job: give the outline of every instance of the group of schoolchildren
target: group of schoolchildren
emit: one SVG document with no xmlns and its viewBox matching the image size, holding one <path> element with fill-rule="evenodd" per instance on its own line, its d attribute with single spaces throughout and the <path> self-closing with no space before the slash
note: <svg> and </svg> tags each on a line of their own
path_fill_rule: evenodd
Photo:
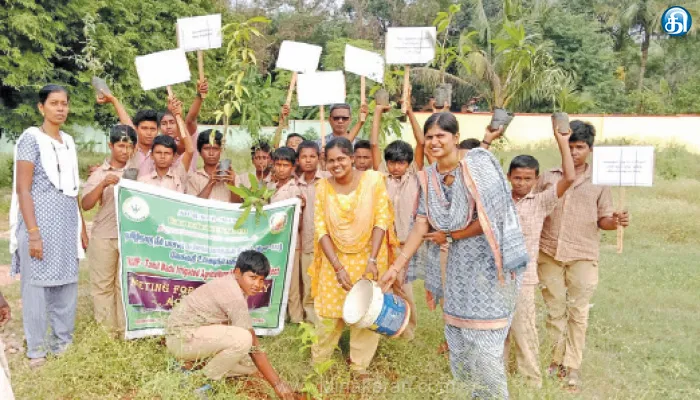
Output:
<svg viewBox="0 0 700 400">
<path fill-rule="evenodd" d="M 547 311 L 547 328 L 553 349 L 548 375 L 564 380 L 566 386 L 576 389 L 581 385 L 580 368 L 588 319 L 589 302 L 598 282 L 599 229 L 612 230 L 630 223 L 626 212 L 614 212 L 610 188 L 592 185 L 590 165 L 586 162 L 593 146 L 595 131 L 589 123 L 573 120 L 569 134 L 554 133 L 562 160 L 562 166 L 540 175 L 538 160 L 528 155 L 517 156 L 510 164 L 507 176 L 512 186 L 512 197 L 518 212 L 530 259 L 511 326 L 506 351 L 512 344 L 518 373 L 537 386 L 541 385 L 535 305 L 535 294 L 540 284 Z M 196 120 L 207 85 L 206 81 L 198 83 L 198 94 L 185 120 L 185 133 L 176 123 L 182 116 L 182 104 L 176 98 L 169 98 L 168 111 L 160 115 L 152 110 L 138 111 L 132 121 L 116 98 L 105 93 L 98 102 L 113 104 L 121 122 L 110 131 L 111 157 L 101 165 L 94 167 L 83 189 L 82 208 L 88 210 L 101 205 L 93 221 L 92 236 L 88 250 L 91 287 L 96 320 L 115 333 L 124 330 L 118 262 L 117 229 L 112 188 L 129 168 L 138 169 L 138 180 L 147 184 L 203 198 L 226 202 L 241 202 L 226 184 L 251 186 L 247 174 L 219 169 L 224 143 L 222 133 L 212 130 L 197 133 Z M 246 297 L 262 291 L 270 266 L 263 254 L 248 250 L 239 256 L 233 275 L 211 281 L 186 296 L 172 312 L 167 325 L 166 341 L 168 349 L 177 357 L 186 361 L 209 359 L 202 371 L 209 379 L 218 379 L 260 372 L 281 398 L 292 398 L 292 390 L 275 372 L 258 344 L 247 309 Z M 271 145 L 261 140 L 250 149 L 255 178 L 275 191 L 271 203 L 298 197 L 302 202 L 302 213 L 288 306 L 288 320 L 293 323 L 317 321 L 307 270 L 314 260 L 314 203 L 316 183 L 330 175 L 323 168 L 323 150 L 317 141 L 306 140 L 299 134 L 288 134 L 284 147 L 278 147 L 280 128 Z M 363 117 L 350 130 L 351 110 L 347 103 L 331 107 L 329 120 L 332 130 L 324 142 L 343 136 L 354 143 L 354 168 L 361 171 L 372 169 L 383 172 L 388 193 L 393 205 L 396 234 L 402 245 L 410 231 L 420 187 L 415 175 L 423 168 L 425 157 L 431 162 L 430 150 L 425 148 L 423 133 L 410 106 L 407 113 L 416 141 L 416 147 L 399 140 L 389 143 L 381 155 L 379 137 L 382 115 L 389 107 L 377 106 L 369 141 L 355 139 L 363 124 Z M 488 148 L 503 132 L 487 130 L 483 140 L 469 139 L 459 143 L 464 152 L 476 147 Z M 417 322 L 414 311 L 403 337 L 410 340 L 415 336 Z M 415 311 L 412 284 L 405 284 L 402 291 Z M 290 110 L 285 105 L 282 112 L 282 125 Z M 203 160 L 203 168 L 197 168 L 198 157 Z M 369 113 L 365 105 L 359 113 Z"/>
</svg>

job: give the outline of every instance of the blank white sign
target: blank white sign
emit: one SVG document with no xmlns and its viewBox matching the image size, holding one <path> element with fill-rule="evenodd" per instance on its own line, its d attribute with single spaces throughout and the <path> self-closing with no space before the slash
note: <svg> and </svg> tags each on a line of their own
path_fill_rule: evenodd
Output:
<svg viewBox="0 0 700 400">
<path fill-rule="evenodd" d="M 594 185 L 617 186 L 640 186 L 651 187 L 653 183 L 654 171 L 654 146 L 595 146 L 593 149 L 593 173 L 592 180 Z"/>
<path fill-rule="evenodd" d="M 345 71 L 353 73 L 362 76 L 364 76 L 378 83 L 383 83 L 385 64 L 384 58 L 380 54 L 358 48 L 350 45 L 346 45 L 345 52 Z"/>
<path fill-rule="evenodd" d="M 221 14 L 210 15 L 187 18 L 182 18 L 177 20 L 177 31 L 178 47 L 187 52 L 201 50 L 205 50 L 218 48 L 222 47 Z"/>
<path fill-rule="evenodd" d="M 322 50 L 321 46 L 317 46 L 299 42 L 287 41 L 283 41 L 281 45 L 278 57 L 276 64 L 276 68 L 301 73 L 310 73 L 317 70 Z"/>
<path fill-rule="evenodd" d="M 136 57 L 135 62 L 137 71 L 141 85 L 144 90 L 149 90 L 190 81 L 191 77 L 185 51 L 179 48 L 177 49 L 169 50 Z"/>
<path fill-rule="evenodd" d="M 299 106 L 316 106 L 333 104 L 345 102 L 345 77 L 343 71 L 331 71 L 327 72 L 318 72 L 303 74 L 299 74 L 297 84 L 297 93 Z"/>
<path fill-rule="evenodd" d="M 386 37 L 386 62 L 389 64 L 425 64 L 431 62 L 435 58 L 436 38 L 436 27 L 412 27 L 410 28 L 389 28 Z"/>
</svg>

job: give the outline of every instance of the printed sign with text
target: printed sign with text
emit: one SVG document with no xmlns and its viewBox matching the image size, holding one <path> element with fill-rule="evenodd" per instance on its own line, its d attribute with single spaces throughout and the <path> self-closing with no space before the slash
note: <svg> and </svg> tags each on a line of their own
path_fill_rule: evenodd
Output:
<svg viewBox="0 0 700 400">
<path fill-rule="evenodd" d="M 383 83 L 385 68 L 385 63 L 384 58 L 380 54 L 358 48 L 350 45 L 346 45 L 344 58 L 346 71 L 362 76 L 364 76 L 378 83 Z"/>
<path fill-rule="evenodd" d="M 593 149 L 593 164 L 592 181 L 594 185 L 617 186 L 642 186 L 651 187 L 653 183 L 654 173 L 654 146 L 595 146 Z"/>
<path fill-rule="evenodd" d="M 221 14 L 216 14 L 212 15 L 177 19 L 177 33 L 178 47 L 182 49 L 186 52 L 201 50 L 215 49 L 222 47 L 222 39 L 221 24 L 222 26 Z"/>
<path fill-rule="evenodd" d="M 436 27 L 413 27 L 411 28 L 389 28 L 386 37 L 386 60 L 387 64 L 400 64 L 404 65 L 413 64 L 426 64 L 430 62 L 434 59 L 436 52 Z"/>
</svg>

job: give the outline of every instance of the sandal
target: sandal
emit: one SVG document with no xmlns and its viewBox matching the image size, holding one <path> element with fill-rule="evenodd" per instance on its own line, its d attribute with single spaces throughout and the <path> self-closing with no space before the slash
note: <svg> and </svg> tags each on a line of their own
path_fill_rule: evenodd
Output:
<svg viewBox="0 0 700 400">
<path fill-rule="evenodd" d="M 582 382 L 580 376 L 579 370 L 575 369 L 570 369 L 566 378 L 566 383 L 568 391 L 573 393 L 577 393 L 580 391 Z"/>
</svg>

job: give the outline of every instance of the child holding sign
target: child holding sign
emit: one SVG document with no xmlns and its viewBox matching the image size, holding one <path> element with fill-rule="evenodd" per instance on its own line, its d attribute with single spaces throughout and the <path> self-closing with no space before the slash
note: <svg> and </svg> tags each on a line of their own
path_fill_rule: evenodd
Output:
<svg viewBox="0 0 700 400">
<path fill-rule="evenodd" d="M 595 129 L 591 124 L 580 121 L 574 121 L 570 124 L 572 133 L 569 138 L 569 146 L 575 167 L 576 177 L 571 188 L 565 193 L 564 198 L 545 221 L 541 235 L 538 268 L 539 279 L 543 285 L 542 293 L 548 311 L 547 318 L 548 333 L 554 346 L 551 363 L 547 373 L 564 378 L 571 389 L 579 389 L 581 382 L 579 371 L 581 363 L 588 321 L 589 303 L 598 283 L 599 229 L 616 230 L 618 226 L 629 226 L 629 215 L 625 212 L 619 213 L 614 211 L 610 187 L 592 185 L 592 169 L 587 162 L 594 143 Z M 564 174 L 562 168 L 555 168 L 542 175 L 538 187 L 540 192 L 558 184 Z"/>
<path fill-rule="evenodd" d="M 205 376 L 212 380 L 252 374 L 258 370 L 274 389 L 278 396 L 283 399 L 293 399 L 293 393 L 288 384 L 279 377 L 270 363 L 265 353 L 260 347 L 252 325 L 246 298 L 263 291 L 265 279 L 270 274 L 270 264 L 266 257 L 260 252 L 249 250 L 243 252 L 238 256 L 233 274 L 214 279 L 200 286 L 184 298 L 173 310 L 168 319 L 166 329 L 166 345 L 169 352 L 179 359 L 187 361 L 198 361 L 206 358 L 210 358 L 203 370 Z M 201 389 L 207 390 L 208 385 Z"/>
</svg>

